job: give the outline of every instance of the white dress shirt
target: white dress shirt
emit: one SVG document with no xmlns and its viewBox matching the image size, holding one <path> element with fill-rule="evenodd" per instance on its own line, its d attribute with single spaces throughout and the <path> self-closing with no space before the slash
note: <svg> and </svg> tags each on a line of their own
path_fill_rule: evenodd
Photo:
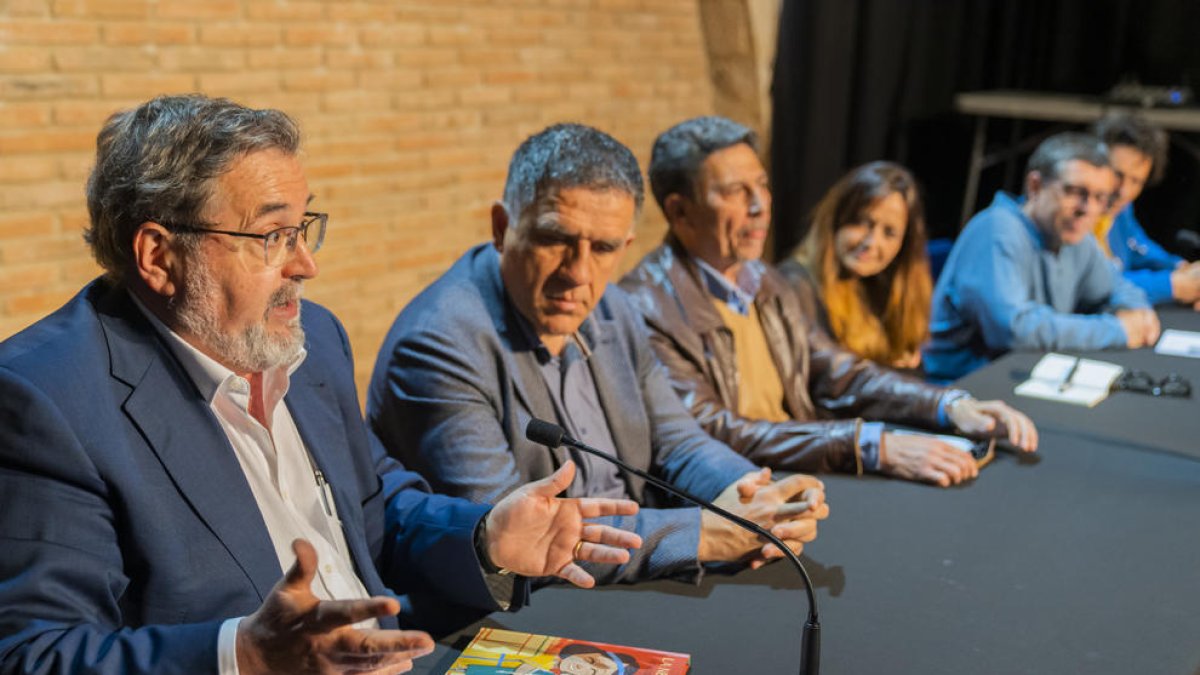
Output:
<svg viewBox="0 0 1200 675">
<path fill-rule="evenodd" d="M 158 320 L 135 296 L 133 300 L 161 333 L 218 420 L 231 445 L 257 503 L 280 564 L 280 577 L 296 560 L 290 544 L 297 538 L 305 538 L 317 549 L 318 565 L 311 589 L 314 595 L 323 600 L 361 599 L 370 597 L 355 571 L 332 496 L 302 440 L 287 405 L 279 405 L 288 391 L 291 375 L 304 362 L 307 353 L 303 348 L 290 363 L 262 372 L 264 416 L 272 422 L 269 430 L 250 414 L 250 382 L 196 349 Z M 238 675 L 235 638 L 241 617 L 222 623 L 217 646 L 220 675 Z M 357 624 L 365 629 L 379 626 L 374 619 Z"/>
</svg>

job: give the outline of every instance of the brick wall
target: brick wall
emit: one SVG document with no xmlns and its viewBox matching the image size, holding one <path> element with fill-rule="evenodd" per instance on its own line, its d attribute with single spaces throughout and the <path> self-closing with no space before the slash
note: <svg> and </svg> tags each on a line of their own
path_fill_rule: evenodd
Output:
<svg viewBox="0 0 1200 675">
<path fill-rule="evenodd" d="M 696 0 L 445 0 L 414 2 L 387 0 L 0 0 L 0 340 L 59 306 L 98 272 L 79 236 L 87 218 L 82 191 L 99 127 L 109 114 L 157 94 L 197 91 L 288 111 L 298 119 L 306 135 L 306 164 L 317 207 L 331 213 L 328 242 L 318 257 L 321 276 L 309 285 L 308 295 L 333 309 L 346 323 L 357 357 L 357 380 L 364 386 L 384 332 L 402 306 L 469 246 L 489 236 L 488 208 L 501 192 L 508 157 L 522 138 L 555 121 L 579 121 L 603 128 L 631 147 L 645 166 L 654 134 L 682 118 L 714 110 Z M 660 240 L 664 224 L 652 203 L 645 211 L 627 267 Z"/>
</svg>

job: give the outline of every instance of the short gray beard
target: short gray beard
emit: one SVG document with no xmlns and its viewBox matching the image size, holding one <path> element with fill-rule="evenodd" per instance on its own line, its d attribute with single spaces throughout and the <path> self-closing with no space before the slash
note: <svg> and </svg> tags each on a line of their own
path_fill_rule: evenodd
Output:
<svg viewBox="0 0 1200 675">
<path fill-rule="evenodd" d="M 177 306 L 175 318 L 185 330 L 194 336 L 221 360 L 226 366 L 239 373 L 252 373 L 265 371 L 291 362 L 303 347 L 305 336 L 298 314 L 290 324 L 288 333 L 280 337 L 272 336 L 266 329 L 267 315 L 272 308 L 300 298 L 301 282 L 294 282 L 277 290 L 271 297 L 262 322 L 253 324 L 238 334 L 222 331 L 217 317 L 216 300 L 220 291 L 207 265 L 200 263 L 190 269 L 184 280 L 184 293 Z"/>
</svg>

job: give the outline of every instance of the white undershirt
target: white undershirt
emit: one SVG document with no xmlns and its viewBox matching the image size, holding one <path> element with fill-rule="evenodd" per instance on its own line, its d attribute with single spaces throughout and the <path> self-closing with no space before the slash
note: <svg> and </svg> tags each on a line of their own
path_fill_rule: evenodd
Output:
<svg viewBox="0 0 1200 675">
<path fill-rule="evenodd" d="M 308 354 L 303 348 L 290 363 L 263 372 L 264 416 L 271 420 L 270 431 L 250 414 L 250 382 L 188 344 L 161 322 L 134 295 L 134 301 L 162 335 L 214 413 L 230 443 L 258 505 L 280 564 L 280 577 L 296 560 L 290 544 L 297 538 L 309 540 L 317 551 L 318 565 L 311 589 L 314 595 L 323 600 L 370 598 L 354 569 L 331 492 L 318 486 L 317 470 L 296 427 L 287 405 L 279 405 L 290 386 L 290 375 L 298 369 Z M 220 675 L 238 675 L 235 638 L 241 617 L 226 620 L 219 629 L 218 658 Z M 357 624 L 363 628 L 379 627 L 374 619 Z"/>
</svg>

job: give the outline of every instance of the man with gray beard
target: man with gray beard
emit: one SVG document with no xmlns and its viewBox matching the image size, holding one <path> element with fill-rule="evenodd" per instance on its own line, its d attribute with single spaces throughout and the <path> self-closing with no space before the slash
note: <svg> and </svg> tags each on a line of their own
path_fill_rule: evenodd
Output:
<svg viewBox="0 0 1200 675">
<path fill-rule="evenodd" d="M 522 487 L 491 508 L 429 493 L 426 484 L 384 453 L 362 423 L 346 332 L 326 309 L 300 300 L 304 281 L 314 277 L 328 216 L 308 210 L 312 197 L 297 155 L 300 133 L 285 114 L 195 95 L 159 98 L 110 118 L 99 135 L 96 162 L 87 187 L 91 225 L 85 236 L 105 273 L 59 310 L 0 345 L 0 614 L 0 673 L 399 673 L 433 648 L 428 634 L 399 628 L 467 607 L 480 611 L 520 607 L 528 597 L 525 576 L 556 575 L 585 587 L 595 582 L 577 562 L 624 563 L 639 537 L 585 519 L 636 513 L 636 504 L 623 499 L 557 499 L 573 478 L 574 465 Z"/>
<path fill-rule="evenodd" d="M 228 334 L 221 331 L 214 300 L 220 295 L 220 289 L 209 266 L 203 261 L 197 261 L 193 272 L 184 278 L 184 291 L 181 295 L 182 299 L 177 305 L 177 318 L 183 330 L 192 333 L 213 346 L 216 351 L 225 355 L 243 371 L 254 372 L 267 370 L 276 365 L 291 361 L 303 345 L 304 334 L 298 316 L 287 322 L 288 332 L 273 337 L 263 326 L 269 317 L 264 313 L 264 323 L 253 323 L 240 333 Z M 285 285 L 274 292 L 268 300 L 268 310 L 299 301 L 303 287 L 303 280 L 288 280 Z"/>
</svg>

